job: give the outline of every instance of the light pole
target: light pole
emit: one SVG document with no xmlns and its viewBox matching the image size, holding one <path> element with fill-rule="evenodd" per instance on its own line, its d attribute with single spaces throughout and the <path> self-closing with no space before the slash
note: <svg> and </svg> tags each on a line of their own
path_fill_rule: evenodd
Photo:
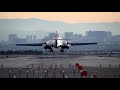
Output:
<svg viewBox="0 0 120 90">
<path fill-rule="evenodd" d="M 63 69 L 62 71 L 63 77 L 64 79 L 64 75 L 65 71 Z"/>
<path fill-rule="evenodd" d="M 21 68 L 19 68 L 19 76 L 21 76 Z"/>
<path fill-rule="evenodd" d="M 47 75 L 46 76 L 47 72 L 47 70 L 44 71 L 45 75 L 45 79 Z"/>
<path fill-rule="evenodd" d="M 33 67 L 33 78 L 34 76 L 34 71 L 35 69 Z"/>
<path fill-rule="evenodd" d="M 74 68 L 74 73 L 73 71 L 74 75 L 75 77 L 75 69 L 77 68 Z"/>
<path fill-rule="evenodd" d="M 29 70 L 26 71 L 27 75 L 27 79 L 29 76 Z"/>
<path fill-rule="evenodd" d="M 11 73 L 12 73 L 10 69 L 9 71 L 9 78 L 11 78 Z"/>
</svg>

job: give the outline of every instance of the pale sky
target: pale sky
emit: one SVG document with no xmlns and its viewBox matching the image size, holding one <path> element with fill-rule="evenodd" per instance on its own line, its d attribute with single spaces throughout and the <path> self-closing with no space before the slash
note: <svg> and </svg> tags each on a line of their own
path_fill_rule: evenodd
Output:
<svg viewBox="0 0 120 90">
<path fill-rule="evenodd" d="M 37 18 L 46 20 L 57 21 L 61 21 L 69 23 L 74 23 L 89 22 L 120 22 L 120 12 L 0 12 L 0 19 L 4 19 L 19 18 Z"/>
<path fill-rule="evenodd" d="M 120 22 L 120 12 L 0 12 L 0 19 L 14 19 L 18 18 L 23 19 L 36 18 L 44 20 L 55 21 L 60 21 L 68 23 L 88 23 L 105 22 Z M 7 38 L 8 34 L 15 33 L 19 35 L 17 36 L 23 37 L 27 35 L 30 35 L 31 33 L 40 37 L 42 37 L 42 35 L 44 35 L 43 31 L 41 30 L 39 30 L 38 25 L 36 28 L 30 28 L 29 26 L 23 27 L 22 26 L 17 28 L 13 26 L 13 27 L 8 30 L 8 28 L 9 24 L 5 24 L 5 26 L 3 23 L 2 30 L 0 27 L 0 39 L 2 40 L 6 39 L 7 41 Z M 60 32 L 67 32 L 65 31 L 70 30 L 75 33 L 79 33 L 85 35 L 85 32 L 89 30 L 100 30 L 113 31 L 111 32 L 115 35 L 119 35 L 118 34 L 120 35 L 120 25 L 118 24 L 114 25 L 110 26 L 111 25 L 106 26 L 102 25 L 104 26 L 94 26 L 92 25 L 87 27 L 83 26 L 82 26 L 78 28 L 77 27 L 71 28 L 68 27 L 64 29 L 64 27 L 62 27 L 60 28 Z M 73 29 L 74 31 L 71 30 Z M 54 28 L 53 26 L 52 28 Z M 31 31 L 29 30 L 31 29 Z"/>
</svg>

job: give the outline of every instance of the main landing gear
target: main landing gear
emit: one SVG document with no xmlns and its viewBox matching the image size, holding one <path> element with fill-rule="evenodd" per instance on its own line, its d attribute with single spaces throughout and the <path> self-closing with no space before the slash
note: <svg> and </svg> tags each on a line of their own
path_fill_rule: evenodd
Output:
<svg viewBox="0 0 120 90">
<path fill-rule="evenodd" d="M 46 53 L 47 51 L 48 50 L 50 51 L 48 52 L 53 52 L 53 51 L 51 46 L 45 46 L 44 48 Z"/>
<path fill-rule="evenodd" d="M 60 52 L 64 52 L 63 48 L 62 50 L 61 48 Z"/>
<path fill-rule="evenodd" d="M 50 52 L 53 52 L 52 48 L 51 50 L 50 48 Z"/>
<path fill-rule="evenodd" d="M 50 51 L 48 52 L 53 52 L 53 50 L 52 49 L 48 49 Z M 47 52 L 47 48 L 46 50 L 45 48 L 45 52 Z"/>
</svg>

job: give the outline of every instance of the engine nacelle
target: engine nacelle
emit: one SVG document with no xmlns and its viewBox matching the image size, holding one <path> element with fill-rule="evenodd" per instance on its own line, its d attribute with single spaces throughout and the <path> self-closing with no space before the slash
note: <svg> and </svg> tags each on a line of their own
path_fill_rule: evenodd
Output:
<svg viewBox="0 0 120 90">
<path fill-rule="evenodd" d="M 49 47 L 45 46 L 44 45 L 44 49 L 47 49 Z"/>
<path fill-rule="evenodd" d="M 69 46 L 63 46 L 60 48 L 64 49 L 67 48 L 65 49 L 69 49 Z"/>
<path fill-rule="evenodd" d="M 66 46 L 66 49 L 69 49 L 69 46 Z"/>
<path fill-rule="evenodd" d="M 51 47 L 49 46 L 44 46 L 44 49 L 51 49 Z"/>
</svg>

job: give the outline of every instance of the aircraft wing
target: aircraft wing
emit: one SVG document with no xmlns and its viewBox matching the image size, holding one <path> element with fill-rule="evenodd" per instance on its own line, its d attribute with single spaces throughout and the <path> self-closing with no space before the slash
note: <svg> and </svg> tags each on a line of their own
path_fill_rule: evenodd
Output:
<svg viewBox="0 0 120 90">
<path fill-rule="evenodd" d="M 88 45 L 99 44 L 97 43 L 67 43 L 73 46 L 80 45 Z"/>
<path fill-rule="evenodd" d="M 32 43 L 30 44 L 16 44 L 16 46 L 41 46 L 46 43 Z"/>
</svg>

